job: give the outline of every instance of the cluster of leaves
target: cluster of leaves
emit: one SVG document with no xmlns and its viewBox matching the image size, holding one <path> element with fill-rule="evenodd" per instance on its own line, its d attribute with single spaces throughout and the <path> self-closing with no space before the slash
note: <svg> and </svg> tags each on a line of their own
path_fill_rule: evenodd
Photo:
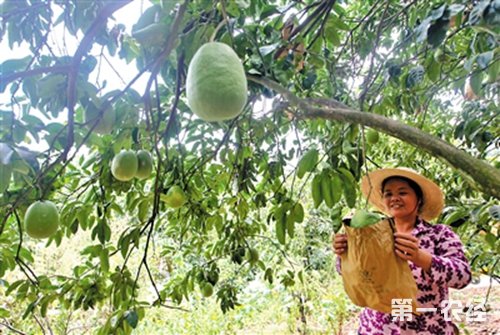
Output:
<svg viewBox="0 0 500 335">
<path fill-rule="evenodd" d="M 471 240 L 470 251 L 476 266 L 494 274 L 496 270 L 488 256 L 499 253 L 498 232 L 485 212 L 494 200 L 463 184 L 465 179 L 421 151 L 384 137 L 374 146 L 364 140 L 364 127 L 319 118 L 307 119 L 307 113 L 290 105 L 269 88 L 249 81 L 249 105 L 237 120 L 211 125 L 195 118 L 182 98 L 187 65 L 198 47 L 213 37 L 232 46 L 242 60 L 247 74 L 272 79 L 298 96 L 312 99 L 331 98 L 366 112 L 392 117 L 454 144 L 487 162 L 498 158 L 498 79 L 500 68 L 498 45 L 499 1 L 485 0 L 472 3 L 377 1 L 334 1 L 272 2 L 260 0 L 236 1 L 153 1 L 128 33 L 124 24 L 111 21 L 110 15 L 130 1 L 5 1 L 1 4 L 0 38 L 6 36 L 10 49 L 27 44 L 31 55 L 0 63 L 0 91 L 10 94 L 11 100 L 0 104 L 0 168 L 12 167 L 12 173 L 0 198 L 0 279 L 17 267 L 25 273 L 25 279 L 6 284 L 8 293 L 27 303 L 25 318 L 34 312 L 44 315 L 54 300 L 71 309 L 87 309 L 109 304 L 113 311 L 100 333 L 130 333 L 144 315 L 144 307 L 183 303 L 199 287 L 213 286 L 223 312 L 238 306 L 238 289 L 231 277 L 257 272 L 270 283 L 278 279 L 285 286 L 292 286 L 304 273 L 285 260 L 287 253 L 306 253 L 306 268 L 321 268 L 326 256 L 316 249 L 293 251 L 295 224 L 302 224 L 314 206 L 340 229 L 340 218 L 350 208 L 362 205 L 355 187 L 367 168 L 389 164 L 409 166 L 438 177 L 452 176 L 443 184 L 450 207 L 442 218 L 465 235 L 480 229 L 485 232 L 484 240 Z M 32 201 L 48 198 L 58 203 L 63 227 L 47 242 L 59 245 L 62 240 L 89 231 L 93 243 L 80 252 L 83 260 L 70 277 L 41 277 L 29 269 L 35 258 L 23 240 L 22 215 Z M 152 179 L 120 182 L 111 177 L 110 160 L 122 149 L 147 149 L 156 159 Z M 98 75 L 102 66 L 113 66 L 108 57 L 136 67 L 137 76 L 119 90 Z M 160 244 L 165 258 L 182 257 L 187 265 L 181 269 L 170 269 L 163 279 L 148 266 L 148 251 L 153 240 Z M 110 134 L 97 134 L 84 116 L 88 108 L 101 117 L 111 107 L 117 116 Z M 160 199 L 172 185 L 179 185 L 190 199 L 181 209 L 171 210 Z M 61 29 L 79 46 L 72 56 L 67 50 L 57 53 L 49 41 Z M 157 296 L 152 302 L 138 300 L 138 277 L 145 271 Z M 150 77 L 143 93 L 131 88 L 141 75 Z M 254 112 L 264 99 L 273 106 L 258 117 Z M 238 267 L 232 274 L 219 275 L 225 261 Z M 142 261 L 136 269 L 129 266 L 130 255 L 140 253 Z M 113 229 L 113 220 L 127 220 L 128 226 L 123 232 Z M 464 97 L 461 114 L 457 112 L 456 97 Z M 311 231 L 311 241 L 325 232 Z M 490 249 L 480 250 L 486 242 Z"/>
</svg>

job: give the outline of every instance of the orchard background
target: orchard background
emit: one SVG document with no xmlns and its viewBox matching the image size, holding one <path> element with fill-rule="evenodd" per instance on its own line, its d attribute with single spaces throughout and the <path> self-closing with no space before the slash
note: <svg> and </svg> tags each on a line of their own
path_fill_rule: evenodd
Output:
<svg viewBox="0 0 500 335">
<path fill-rule="evenodd" d="M 11 333 L 75 334 L 182 333 L 338 333 L 359 309 L 349 303 L 333 265 L 330 236 L 341 228 L 341 218 L 353 209 L 366 207 L 357 185 L 362 175 L 378 167 L 403 166 L 412 168 L 439 182 L 446 196 L 446 208 L 438 221 L 451 226 L 461 237 L 475 274 L 485 274 L 498 283 L 500 199 L 499 141 L 500 7 L 499 0 L 463 1 L 342 1 L 338 0 L 298 1 L 231 0 L 219 1 L 37 1 L 13 0 L 0 2 L 0 187 L 0 327 Z M 211 40 L 229 44 L 241 59 L 248 81 L 248 102 L 242 114 L 231 121 L 208 123 L 194 116 L 186 103 L 185 83 L 188 64 L 198 48 Z M 27 206 L 40 199 L 54 201 L 62 218 L 59 231 L 47 240 L 32 239 L 24 232 L 23 219 Z M 153 157 L 153 175 L 146 180 L 117 181 L 111 174 L 111 160 L 123 149 L 148 151 Z M 172 186 L 180 186 L 188 200 L 181 208 L 170 208 L 163 200 Z M 333 199 L 312 199 L 315 181 L 331 180 Z M 482 297 L 490 300 L 490 289 Z"/>
</svg>

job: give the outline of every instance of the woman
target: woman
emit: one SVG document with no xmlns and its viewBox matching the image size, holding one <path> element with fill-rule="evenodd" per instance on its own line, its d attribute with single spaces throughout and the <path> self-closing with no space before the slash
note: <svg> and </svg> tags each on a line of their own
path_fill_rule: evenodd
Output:
<svg viewBox="0 0 500 335">
<path fill-rule="evenodd" d="M 396 231 L 394 235 L 395 254 L 402 259 L 407 261 L 417 284 L 418 291 L 417 298 L 419 308 L 436 308 L 435 311 L 424 312 L 419 315 L 412 315 L 412 320 L 393 319 L 391 315 L 366 308 L 361 313 L 358 333 L 364 335 L 407 334 L 432 335 L 437 334 L 450 335 L 457 334 L 457 329 L 449 318 L 445 318 L 443 311 L 443 301 L 448 300 L 448 288 L 461 289 L 471 282 L 470 266 L 464 254 L 462 244 L 458 236 L 447 226 L 439 224 L 435 225 L 427 223 L 440 215 L 444 204 L 443 195 L 439 187 L 433 182 L 412 170 L 404 168 L 379 169 L 364 177 L 361 184 L 362 192 L 371 204 L 394 219 Z M 339 256 L 348 250 L 346 234 L 336 234 L 333 242 L 334 252 Z M 337 257 L 337 269 L 341 271 L 340 257 Z"/>
</svg>

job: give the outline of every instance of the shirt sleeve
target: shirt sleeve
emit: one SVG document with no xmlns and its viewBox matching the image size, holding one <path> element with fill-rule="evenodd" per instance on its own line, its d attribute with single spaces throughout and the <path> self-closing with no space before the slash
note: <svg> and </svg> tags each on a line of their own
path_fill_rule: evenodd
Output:
<svg viewBox="0 0 500 335">
<path fill-rule="evenodd" d="M 336 256 L 336 269 L 338 273 L 339 274 L 341 275 L 342 274 L 341 269 L 341 258 L 338 256 Z"/>
<path fill-rule="evenodd" d="M 468 285 L 471 281 L 472 277 L 469 263 L 464 253 L 462 244 L 459 237 L 447 226 L 443 225 L 439 225 L 435 228 L 439 230 L 436 234 L 436 244 L 430 268 L 428 272 L 423 271 L 424 277 L 428 276 L 431 282 L 436 282 L 451 288 L 459 289 Z"/>
</svg>

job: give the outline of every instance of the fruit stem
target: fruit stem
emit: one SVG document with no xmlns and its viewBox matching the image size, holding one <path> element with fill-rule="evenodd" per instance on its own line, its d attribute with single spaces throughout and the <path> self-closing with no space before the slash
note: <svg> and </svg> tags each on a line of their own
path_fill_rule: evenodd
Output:
<svg viewBox="0 0 500 335">
<path fill-rule="evenodd" d="M 213 42 L 214 41 L 216 36 L 218 32 L 227 21 L 225 17 L 217 26 L 211 36 L 209 40 L 211 42 Z"/>
</svg>

